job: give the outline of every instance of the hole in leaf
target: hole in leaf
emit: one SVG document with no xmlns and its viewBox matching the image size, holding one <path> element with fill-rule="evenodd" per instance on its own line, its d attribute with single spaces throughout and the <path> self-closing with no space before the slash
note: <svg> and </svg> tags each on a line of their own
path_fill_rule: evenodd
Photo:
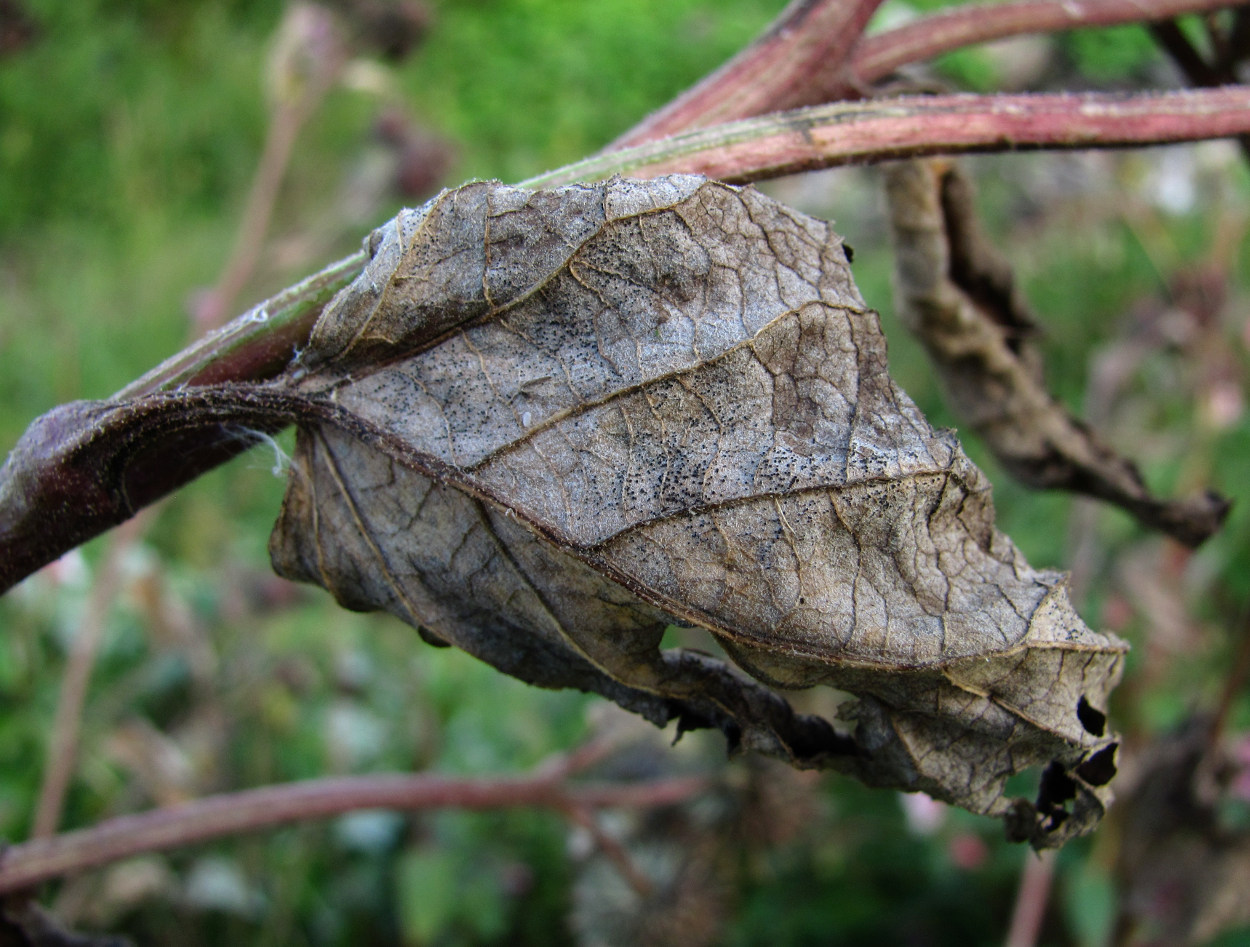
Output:
<svg viewBox="0 0 1250 947">
<path fill-rule="evenodd" d="M 1106 715 L 1089 704 L 1083 695 L 1078 702 L 1077 709 L 1077 716 L 1084 729 L 1092 735 L 1100 737 L 1104 735 L 1106 723 Z"/>
<path fill-rule="evenodd" d="M 672 743 L 676 745 L 685 733 L 703 729 L 719 729 L 726 739 L 728 755 L 733 756 L 741 746 L 742 731 L 737 722 L 727 717 L 715 719 L 703 714 L 679 701 L 670 701 L 669 706 L 670 713 L 677 721 L 676 731 Z"/>
<path fill-rule="evenodd" d="M 1038 812 L 1055 813 L 1062 810 L 1065 803 L 1075 798 L 1077 788 L 1075 783 L 1059 763 L 1053 761 L 1045 770 L 1042 775 L 1037 804 Z"/>
<path fill-rule="evenodd" d="M 1093 786 L 1101 786 L 1107 784 L 1115 775 L 1117 770 L 1114 757 L 1118 747 L 1118 743 L 1113 743 L 1091 755 L 1076 768 L 1075 772 L 1083 780 Z"/>
<path fill-rule="evenodd" d="M 723 661 L 729 661 L 728 656 L 717 638 L 709 630 L 696 626 L 685 626 L 669 625 L 660 643 L 661 650 L 680 649 L 691 651 Z"/>
<path fill-rule="evenodd" d="M 798 758 L 804 759 L 827 753 L 842 755 L 863 755 L 863 750 L 851 736 L 841 733 L 822 717 L 804 715 L 803 719 L 806 725 L 797 733 L 798 738 L 792 742 L 791 749 Z"/>
</svg>

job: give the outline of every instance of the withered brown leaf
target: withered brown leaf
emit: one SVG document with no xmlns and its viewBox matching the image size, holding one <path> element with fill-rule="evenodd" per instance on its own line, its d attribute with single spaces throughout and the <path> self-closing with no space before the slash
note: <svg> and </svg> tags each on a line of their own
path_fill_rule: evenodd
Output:
<svg viewBox="0 0 1250 947">
<path fill-rule="evenodd" d="M 951 159 L 897 162 L 884 169 L 895 253 L 898 306 L 903 323 L 924 345 L 951 406 L 963 423 L 980 435 L 1006 469 L 1021 482 L 1036 488 L 1059 488 L 1084 493 L 1118 505 L 1149 527 L 1160 530 L 1187 545 L 1197 546 L 1219 530 L 1230 509 L 1229 501 L 1209 491 L 1190 497 L 1168 500 L 1152 496 L 1135 465 L 1110 447 L 1054 397 L 1044 384 L 1040 353 L 1031 342 L 1037 326 L 1014 282 L 1009 264 L 980 231 L 973 206 L 972 184 Z"/>
<path fill-rule="evenodd" d="M 349 608 L 389 610 L 438 643 L 450 643 L 532 684 L 595 691 L 659 723 L 720 727 L 732 742 L 803 766 L 837 768 L 871 784 L 918 790 L 1007 820 L 1010 834 L 1045 847 L 1092 828 L 1104 810 L 1117 745 L 1105 725 L 1106 697 L 1120 674 L 1124 643 L 1086 628 L 1069 603 L 1063 575 L 1033 569 L 994 524 L 989 485 L 949 432 L 935 431 L 887 374 L 884 336 L 852 280 L 840 240 L 830 227 L 750 190 L 681 176 L 532 192 L 484 182 L 449 191 L 374 233 L 367 270 L 326 309 L 299 360 L 256 394 L 302 422 L 284 507 L 270 545 L 277 571 L 323 585 Z M 791 708 L 786 691 L 821 684 L 852 693 L 849 733 Z M 660 646 L 671 621 L 707 627 L 745 674 L 713 656 Z M 1036 801 L 1005 798 L 1007 777 L 1035 766 L 1044 770 Z"/>
</svg>

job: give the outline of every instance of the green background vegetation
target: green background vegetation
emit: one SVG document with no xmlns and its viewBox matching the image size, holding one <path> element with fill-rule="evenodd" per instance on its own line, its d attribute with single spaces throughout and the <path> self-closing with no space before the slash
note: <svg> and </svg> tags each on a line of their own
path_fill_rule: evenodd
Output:
<svg viewBox="0 0 1250 947">
<path fill-rule="evenodd" d="M 267 576 L 265 542 L 282 493 L 265 448 L 179 491 L 128 559 L 89 697 L 80 762 L 63 825 L 71 828 L 185 796 L 337 773 L 422 770 L 481 775 L 517 772 L 600 731 L 613 711 L 579 695 L 531 690 L 455 653 L 429 648 L 394 620 L 340 612 L 323 596 Z M 269 120 L 264 74 L 282 2 L 24 1 L 37 33 L 0 63 L 0 450 L 10 446 L 33 417 L 66 400 L 105 397 L 186 344 L 193 294 L 213 284 L 228 255 Z M 1217 147 L 1169 164 L 1163 152 L 1091 159 L 1046 156 L 985 158 L 974 163 L 989 224 L 1014 261 L 1045 326 L 1051 380 L 1067 403 L 1097 415 L 1163 492 L 1214 486 L 1237 495 L 1250 469 L 1250 419 L 1211 413 L 1225 381 L 1245 390 L 1246 174 L 1235 153 Z M 402 63 L 370 62 L 333 90 L 302 132 L 258 268 L 237 310 L 346 253 L 403 202 L 398 192 L 354 203 L 352 184 L 377 163 L 379 114 L 399 105 L 413 127 L 452 145 L 446 185 L 473 177 L 518 180 L 593 152 L 744 44 L 781 6 L 776 0 L 442 0 L 425 43 Z M 129 932 L 143 943 L 356 944 L 573 943 L 576 913 L 611 892 L 562 819 L 541 813 L 430 815 L 365 814 L 157 856 L 47 888 L 48 902 L 74 923 Z M 810 814 L 808 825 L 736 845 L 737 862 L 706 871 L 716 884 L 690 885 L 689 902 L 727 922 L 720 941 L 729 944 L 992 943 L 1002 940 L 1025 851 L 1002 844 L 998 824 L 947 811 L 928 829 L 909 822 L 898 796 L 827 777 L 790 786 Z M 1226 532 L 1170 572 L 1171 549 L 1119 516 L 1018 489 L 971 443 L 996 484 L 1002 524 L 1036 564 L 1067 568 L 1081 550 L 1086 619 L 1113 626 L 1138 644 L 1116 725 L 1147 736 L 1175 725 L 1218 692 L 1231 622 L 1250 598 L 1250 514 L 1241 502 Z M 54 575 L 41 575 L 0 601 L 0 838 L 27 836 L 65 656 L 85 608 L 102 547 L 98 541 Z M 887 323 L 896 375 L 938 423 L 952 424 L 920 355 L 891 318 L 889 254 L 874 175 L 850 171 L 772 185 L 775 193 L 836 220 L 855 251 L 860 287 Z M 1128 86 L 1169 76 L 1144 32 L 1130 28 L 1056 42 L 1036 85 Z M 1109 843 L 1100 838 L 1064 850 L 1045 943 L 1102 944 L 1114 908 Z M 719 810 L 681 815 L 691 840 L 781 815 L 751 810 L 731 788 L 792 777 L 724 761 L 717 740 L 695 736 L 625 776 L 666 771 L 715 773 L 728 781 Z M 1232 285 L 1213 322 L 1166 335 L 1179 278 L 1208 271 Z M 1142 648 L 1158 599 L 1134 598 L 1131 569 L 1167 578 L 1159 594 L 1189 619 L 1176 640 Z M 1005 60 L 981 50 L 942 61 L 944 75 L 973 89 L 998 86 Z M 1089 403 L 1091 378 L 1114 355 L 1137 360 L 1109 403 Z M 1155 197 L 1170 173 L 1194 192 L 1187 206 L 1163 206 Z M 1235 727 L 1250 727 L 1244 700 Z"/>
</svg>

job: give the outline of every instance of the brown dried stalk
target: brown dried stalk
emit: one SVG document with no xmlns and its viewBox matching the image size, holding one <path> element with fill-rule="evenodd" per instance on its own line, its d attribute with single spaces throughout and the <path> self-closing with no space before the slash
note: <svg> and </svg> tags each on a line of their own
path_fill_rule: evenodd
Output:
<svg viewBox="0 0 1250 947">
<path fill-rule="evenodd" d="M 1009 268 L 980 231 L 972 203 L 971 185 L 954 163 L 937 160 L 891 165 L 886 178 L 895 251 L 899 306 L 903 321 L 925 346 L 956 415 L 981 436 L 1010 473 L 1023 483 L 1038 488 L 1059 488 L 1090 495 L 1122 507 L 1145 525 L 1165 532 L 1187 545 L 1198 545 L 1220 527 L 1230 505 L 1211 492 L 1182 500 L 1159 500 L 1150 494 L 1136 468 L 1102 441 L 1049 394 L 1026 339 L 1032 320 L 1014 289 Z"/>
<path fill-rule="evenodd" d="M 1023 855 L 1025 860 L 1010 924 L 1004 947 L 1034 947 L 1038 942 L 1053 880 L 1056 857 L 1053 851 L 1034 852 L 1030 850 Z"/>
<path fill-rule="evenodd" d="M 299 133 L 337 80 L 347 57 L 332 12 L 316 4 L 292 4 L 280 25 L 270 76 L 274 100 L 266 137 L 229 257 L 214 287 L 206 294 L 194 316 L 200 332 L 218 327 L 230 313 L 236 298 L 251 277 L 259 260 L 283 179 L 285 178 Z"/>
</svg>

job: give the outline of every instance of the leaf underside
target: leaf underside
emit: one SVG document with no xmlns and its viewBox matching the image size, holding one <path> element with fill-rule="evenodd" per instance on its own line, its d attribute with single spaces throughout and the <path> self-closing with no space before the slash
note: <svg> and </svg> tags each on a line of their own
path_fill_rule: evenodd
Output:
<svg viewBox="0 0 1250 947">
<path fill-rule="evenodd" d="M 1103 716 L 1127 646 L 1086 628 L 1069 603 L 1063 575 L 1033 569 L 994 525 L 989 485 L 949 432 L 935 431 L 887 374 L 885 338 L 854 285 L 840 239 L 828 226 L 749 190 L 679 176 L 533 192 L 482 182 L 449 191 L 374 232 L 367 270 L 325 309 L 307 348 L 278 380 L 252 388 L 253 401 L 279 403 L 301 426 L 283 510 L 270 545 L 279 573 L 325 586 L 347 607 L 391 611 L 435 641 L 452 644 L 531 684 L 595 691 L 656 723 L 719 727 L 732 743 L 807 767 L 836 768 L 870 784 L 917 790 L 1006 820 L 1010 835 L 1047 847 L 1093 828 L 1106 807 L 1116 745 Z M 837 723 L 792 710 L 787 691 L 824 684 L 856 696 Z M 671 622 L 708 628 L 737 666 L 702 653 L 659 646 Z M 1005 797 L 1008 776 L 1035 767 L 1044 770 L 1035 800 Z"/>
</svg>

